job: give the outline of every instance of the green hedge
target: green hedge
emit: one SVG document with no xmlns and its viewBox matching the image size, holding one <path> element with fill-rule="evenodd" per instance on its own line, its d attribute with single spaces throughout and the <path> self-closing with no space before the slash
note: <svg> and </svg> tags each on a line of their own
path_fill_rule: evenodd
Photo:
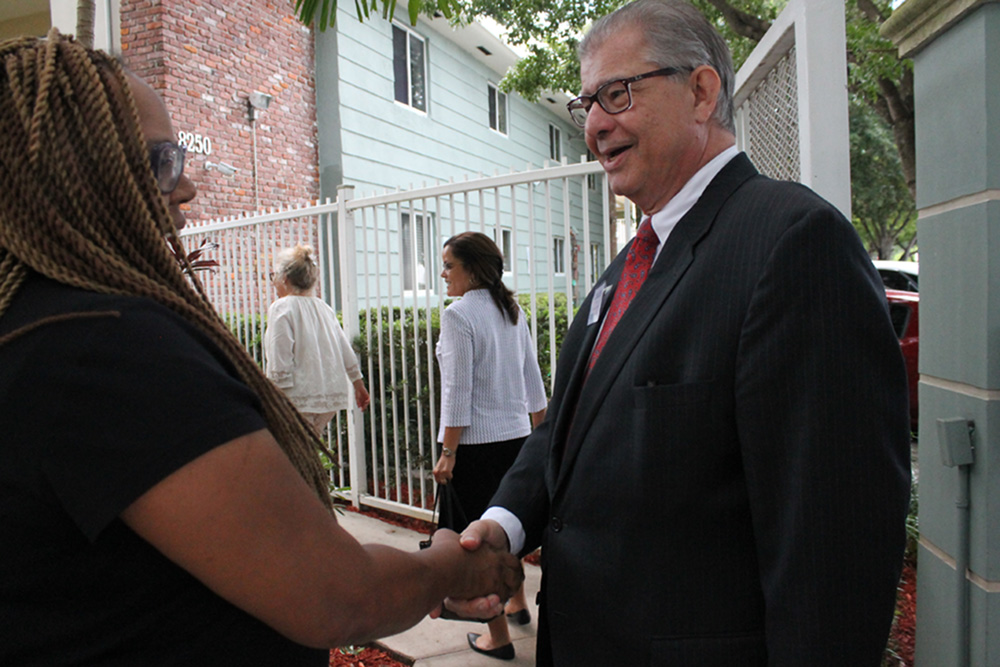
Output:
<svg viewBox="0 0 1000 667">
<path fill-rule="evenodd" d="M 397 308 L 391 309 L 383 307 L 381 312 L 382 354 L 385 363 L 380 365 L 378 355 L 374 354 L 370 378 L 367 326 L 371 323 L 371 345 L 373 349 L 379 344 L 377 336 L 379 323 L 376 309 L 361 314 L 360 333 L 354 342 L 372 399 L 373 409 L 365 412 L 365 439 L 369 443 L 373 428 L 380 456 L 383 436 L 381 418 L 382 398 L 380 390 L 384 386 L 387 417 L 386 421 L 385 442 L 391 443 L 396 435 L 400 443 L 405 442 L 405 432 L 395 432 L 400 427 L 407 429 L 412 443 L 409 453 L 411 465 L 433 465 L 431 443 L 436 442 L 436 434 L 430 431 L 431 410 L 437 416 L 440 398 L 440 373 L 433 353 L 440 329 L 440 315 L 437 308 L 430 308 L 430 354 L 427 347 L 427 308 L 419 308 L 415 316 L 412 308 L 403 309 Z M 548 296 L 536 295 L 536 315 L 538 319 L 537 355 L 547 394 L 551 385 L 549 318 Z M 565 294 L 557 294 L 555 316 L 557 353 L 565 333 L 567 317 Z M 420 353 L 415 365 L 413 356 L 414 316 L 418 318 L 417 331 Z M 529 297 L 524 295 L 518 298 L 531 326 L 532 315 Z M 422 430 L 424 434 L 424 452 L 420 453 L 417 433 Z M 431 402 L 429 377 L 434 377 L 435 396 Z M 390 362 L 390 330 L 392 351 L 395 359 L 395 376 Z M 406 370 L 402 366 L 403 341 L 406 345 Z M 404 415 L 405 406 L 409 406 L 408 415 Z M 374 427 L 371 422 L 373 414 L 375 418 Z M 395 398 L 390 392 L 395 388 Z"/>
<path fill-rule="evenodd" d="M 378 353 L 372 354 L 379 344 L 379 311 L 374 308 L 360 314 L 360 332 L 353 342 L 372 402 L 371 409 L 364 412 L 364 441 L 369 452 L 373 433 L 376 440 L 376 454 L 383 462 L 383 439 L 389 446 L 389 466 L 393 469 L 393 440 L 396 436 L 402 448 L 408 431 L 410 438 L 409 464 L 415 468 L 422 463 L 427 466 L 433 466 L 432 455 L 436 434 L 430 431 L 431 410 L 437 416 L 440 398 L 440 373 L 433 353 L 440 329 L 440 315 L 437 308 L 394 308 L 382 307 L 381 312 L 381 357 L 386 363 L 380 364 Z M 549 302 L 547 294 L 537 294 L 535 312 L 531 312 L 529 295 L 519 295 L 519 302 L 531 326 L 532 316 L 537 317 L 537 356 L 546 391 L 550 392 L 551 378 L 549 321 Z M 262 341 L 265 322 L 261 316 L 226 315 L 224 319 L 238 339 L 261 364 L 263 358 Z M 566 296 L 558 292 L 555 296 L 556 351 L 561 346 L 567 325 Z M 417 320 L 418 357 L 414 360 L 414 316 Z M 425 452 L 420 453 L 417 435 L 422 430 Z M 382 421 L 383 393 L 386 412 L 384 439 Z M 433 375 L 435 394 L 431 402 L 430 379 Z M 428 349 L 428 312 L 430 317 L 429 333 L 432 342 Z M 371 461 L 367 461 L 368 475 L 371 476 Z M 346 429 L 346 422 L 341 420 L 342 428 Z M 369 371 L 369 356 L 373 365 Z M 368 326 L 371 330 L 369 347 Z M 403 364 L 405 342 L 405 369 Z"/>
</svg>

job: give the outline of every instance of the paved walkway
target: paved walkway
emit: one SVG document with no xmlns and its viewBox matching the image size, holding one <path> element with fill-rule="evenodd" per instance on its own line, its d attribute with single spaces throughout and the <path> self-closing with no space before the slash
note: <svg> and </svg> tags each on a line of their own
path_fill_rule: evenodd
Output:
<svg viewBox="0 0 1000 667">
<path fill-rule="evenodd" d="M 535 666 L 535 636 L 537 628 L 537 609 L 533 603 L 540 585 L 541 571 L 537 566 L 525 564 L 526 594 L 533 621 L 527 626 L 510 625 L 510 631 L 517 657 L 512 661 L 503 661 L 478 654 L 469 648 L 466 639 L 467 632 L 485 632 L 487 627 L 481 623 L 425 619 L 406 632 L 383 639 L 378 643 L 390 652 L 415 661 L 414 667 L 499 667 L 503 665 Z M 417 550 L 419 541 L 425 537 L 420 534 L 355 512 L 348 511 L 338 515 L 338 522 L 360 542 L 382 544 L 409 551 Z"/>
</svg>

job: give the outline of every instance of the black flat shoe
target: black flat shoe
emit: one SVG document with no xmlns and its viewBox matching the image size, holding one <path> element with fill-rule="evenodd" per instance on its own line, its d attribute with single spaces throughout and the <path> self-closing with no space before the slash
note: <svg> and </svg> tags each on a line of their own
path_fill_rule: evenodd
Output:
<svg viewBox="0 0 1000 667">
<path fill-rule="evenodd" d="M 503 660 L 513 660 L 515 657 L 515 651 L 512 643 L 491 649 L 483 649 L 477 646 L 476 641 L 481 635 L 474 633 L 467 633 L 467 640 L 471 649 L 478 653 L 491 657 Z"/>
<path fill-rule="evenodd" d="M 507 614 L 506 615 L 509 621 L 518 625 L 524 626 L 529 624 L 531 620 L 531 615 L 527 608 L 525 608 L 519 611 Z"/>
</svg>

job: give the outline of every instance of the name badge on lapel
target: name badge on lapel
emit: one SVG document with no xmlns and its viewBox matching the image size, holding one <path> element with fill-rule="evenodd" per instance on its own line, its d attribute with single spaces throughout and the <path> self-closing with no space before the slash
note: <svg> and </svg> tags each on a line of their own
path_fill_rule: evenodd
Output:
<svg viewBox="0 0 1000 667">
<path fill-rule="evenodd" d="M 587 325 L 589 326 L 599 321 L 601 315 L 603 303 L 606 296 L 611 290 L 613 286 L 607 285 L 603 281 L 595 287 L 589 313 L 588 314 Z"/>
</svg>

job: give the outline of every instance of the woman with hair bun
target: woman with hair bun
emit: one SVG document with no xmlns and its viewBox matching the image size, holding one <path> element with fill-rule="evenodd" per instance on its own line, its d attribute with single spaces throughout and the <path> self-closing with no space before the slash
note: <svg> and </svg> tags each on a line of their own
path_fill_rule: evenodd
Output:
<svg viewBox="0 0 1000 667">
<path fill-rule="evenodd" d="M 503 282 L 503 255 L 490 237 L 474 231 L 457 234 L 445 242 L 442 255 L 444 279 L 449 297 L 462 297 L 443 311 L 436 353 L 440 367 L 442 390 L 439 439 L 443 451 L 433 471 L 438 484 L 450 484 L 462 510 L 460 517 L 449 502 L 440 504 L 440 525 L 458 532 L 484 512 L 506 471 L 513 464 L 528 433 L 544 419 L 547 402 L 535 350 L 524 316 L 514 296 Z M 516 657 L 505 617 L 499 616 L 488 623 L 490 637 L 468 633 L 468 644 L 475 652 L 507 661 Z M 507 617 L 521 626 L 531 622 L 522 586 L 507 605 Z"/>
<path fill-rule="evenodd" d="M 319 273 L 310 246 L 298 245 L 278 252 L 273 278 L 278 298 L 269 308 L 264 344 L 267 376 L 282 389 L 319 434 L 338 411 L 349 408 L 350 400 L 349 392 L 352 385 L 355 403 L 362 411 L 368 407 L 369 398 L 355 354 L 332 308 L 313 293 Z"/>
</svg>

